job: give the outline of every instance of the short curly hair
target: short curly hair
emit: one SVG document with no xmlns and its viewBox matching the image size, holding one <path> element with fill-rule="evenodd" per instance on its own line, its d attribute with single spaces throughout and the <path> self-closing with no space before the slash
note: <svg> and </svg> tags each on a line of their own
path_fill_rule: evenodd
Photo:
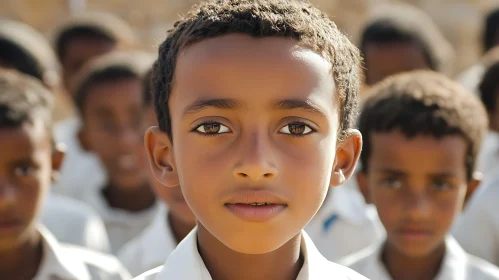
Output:
<svg viewBox="0 0 499 280">
<path fill-rule="evenodd" d="M 308 46 L 328 60 L 332 66 L 332 74 L 338 89 L 340 104 L 340 139 L 353 126 L 356 118 L 357 98 L 359 87 L 359 73 L 360 55 L 358 49 L 340 32 L 335 24 L 323 13 L 306 1 L 292 0 L 211 0 L 194 6 L 184 18 L 174 24 L 174 28 L 168 31 L 168 36 L 159 48 L 158 59 L 154 66 L 152 81 L 152 89 L 159 126 L 172 139 L 170 111 L 168 106 L 168 102 L 172 91 L 176 64 L 180 52 L 192 44 L 208 39 L 234 33 L 245 34 L 255 37 L 275 37 L 292 38 L 298 42 Z"/>
<path fill-rule="evenodd" d="M 489 65 L 484 74 L 479 86 L 480 97 L 482 102 L 489 113 L 493 113 L 497 110 L 496 105 L 497 99 L 499 96 L 499 58 L 496 58 L 494 62 Z"/>
<path fill-rule="evenodd" d="M 363 136 L 363 150 L 360 158 L 363 173 L 368 170 L 368 160 L 371 154 L 371 138 L 373 133 L 381 133 L 395 131 L 401 131 L 408 139 L 422 134 L 438 138 L 450 135 L 457 135 L 464 138 L 469 146 L 465 163 L 468 179 L 472 178 L 477 156 L 488 127 L 487 113 L 478 98 L 444 75 L 429 71 L 415 71 L 389 77 L 372 88 L 370 97 L 366 101 L 360 115 L 359 122 L 359 129 Z"/>
<path fill-rule="evenodd" d="M 17 128 L 22 126 L 27 123 L 32 125 L 35 120 L 42 120 L 49 131 L 49 137 L 52 137 L 51 129 L 52 125 L 52 117 L 53 95 L 40 81 L 30 76 L 11 70 L 0 69 L 0 128 Z"/>
</svg>

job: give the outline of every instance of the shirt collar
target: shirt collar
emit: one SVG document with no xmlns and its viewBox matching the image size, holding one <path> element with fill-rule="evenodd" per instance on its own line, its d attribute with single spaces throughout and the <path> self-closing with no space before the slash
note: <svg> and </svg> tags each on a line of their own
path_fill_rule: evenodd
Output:
<svg viewBox="0 0 499 280">
<path fill-rule="evenodd" d="M 212 279 L 198 251 L 197 242 L 197 227 L 176 247 L 159 273 L 154 279 L 158 280 L 175 279 L 206 280 L 212 280 Z M 323 280 L 331 278 L 331 272 L 335 275 L 336 279 L 351 279 L 347 277 L 348 271 L 346 268 L 330 262 L 321 255 L 308 235 L 302 230 L 301 250 L 304 257 L 304 263 L 296 280 Z"/>
<path fill-rule="evenodd" d="M 155 267 L 163 264 L 170 254 L 175 248 L 177 245 L 175 238 L 169 223 L 169 217 L 167 209 L 162 205 L 151 225 L 144 232 L 141 236 L 142 247 L 147 248 L 147 254 L 144 255 L 142 261 L 145 267 Z"/>
<path fill-rule="evenodd" d="M 67 280 L 86 279 L 90 280 L 90 276 L 86 266 L 83 262 L 79 262 L 77 256 L 68 253 L 68 251 L 60 245 L 53 235 L 43 226 L 39 226 L 38 229 L 41 235 L 43 250 L 43 257 L 41 265 L 34 280 L 40 280 L 57 278 Z"/>
<path fill-rule="evenodd" d="M 460 246 L 454 238 L 449 235 L 445 240 L 445 249 L 444 258 L 439 272 L 435 278 L 435 280 L 465 280 L 466 272 L 465 274 L 467 256 L 464 250 Z M 365 275 L 372 279 L 383 280 L 392 280 L 392 279 L 381 260 L 382 258 L 383 243 L 371 247 L 373 252 L 368 255 L 369 259 L 366 268 Z"/>
</svg>

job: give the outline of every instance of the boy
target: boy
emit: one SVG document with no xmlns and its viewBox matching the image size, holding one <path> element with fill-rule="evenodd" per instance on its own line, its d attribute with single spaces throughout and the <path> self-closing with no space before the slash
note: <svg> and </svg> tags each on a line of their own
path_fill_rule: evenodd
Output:
<svg viewBox="0 0 499 280">
<path fill-rule="evenodd" d="M 163 264 L 177 245 L 196 225 L 196 218 L 188 206 L 183 196 L 180 188 L 169 188 L 162 185 L 155 179 L 146 156 L 143 142 L 141 142 L 141 152 L 143 155 L 143 168 L 147 170 L 150 183 L 159 199 L 166 204 L 167 208 L 162 206 L 151 225 L 146 229 L 136 238 L 124 246 L 117 256 L 132 275 L 136 276 L 151 269 L 155 268 Z M 152 69 L 145 75 L 143 88 L 144 92 L 144 106 L 145 110 L 143 118 L 143 131 L 152 126 L 157 126 L 158 124 L 154 109 L 150 84 Z"/>
<path fill-rule="evenodd" d="M 455 218 L 461 210 L 465 201 L 472 193 L 479 182 L 474 176 L 475 161 L 486 130 L 487 121 L 484 109 L 477 98 L 443 75 L 427 71 L 422 71 L 397 75 L 387 79 L 374 87 L 360 115 L 359 128 L 364 137 L 363 150 L 361 157 L 361 170 L 357 176 L 359 186 L 368 201 L 373 203 L 388 235 L 385 241 L 348 257 L 343 263 L 369 278 L 380 280 L 414 279 L 461 280 L 499 279 L 499 269 L 485 261 L 466 254 L 448 232 Z"/>
<path fill-rule="evenodd" d="M 71 83 L 84 64 L 94 58 L 111 52 L 118 49 L 132 48 L 137 44 L 132 30 L 127 23 L 112 14 L 92 12 L 89 12 L 73 16 L 61 25 L 54 34 L 54 46 L 58 58 L 62 66 L 64 86 L 68 92 L 65 97 L 66 108 L 74 108 L 74 93 L 71 89 Z M 61 172 L 61 178 L 53 190 L 79 199 L 83 190 L 101 185 L 107 180 L 103 167 L 99 160 L 90 153 L 86 153 L 79 144 L 77 136 L 80 126 L 80 120 L 75 116 L 67 112 L 68 117 L 55 126 L 55 135 L 58 141 L 65 143 L 68 151 Z"/>
<path fill-rule="evenodd" d="M 143 76 L 152 63 L 154 58 L 147 54 L 136 52 L 117 52 L 100 57 L 90 63 L 78 74 L 75 89 L 75 98 L 82 122 L 82 126 L 79 135 L 80 144 L 86 151 L 95 153 L 102 163 L 108 175 L 108 181 L 96 188 L 88 188 L 82 194 L 82 200 L 94 207 L 103 219 L 107 229 L 111 247 L 111 252 L 115 253 L 127 242 L 138 235 L 152 220 L 156 213 L 157 208 L 156 197 L 148 182 L 146 173 L 140 165 L 139 158 L 139 145 L 141 138 L 141 123 L 143 115 L 143 97 L 142 80 Z"/>
<path fill-rule="evenodd" d="M 406 5 L 396 5 L 387 9 L 383 9 L 370 20 L 366 25 L 361 36 L 360 48 L 365 60 L 365 81 L 367 85 L 372 85 L 393 74 L 419 69 L 429 69 L 450 74 L 453 51 L 450 45 L 430 18 L 423 12 L 414 7 Z"/>
<path fill-rule="evenodd" d="M 49 44 L 42 34 L 25 24 L 13 21 L 3 20 L 0 24 L 0 68 L 11 68 L 37 79 L 50 89 L 55 92 L 58 87 L 58 67 L 57 60 Z M 49 194 L 41 218 L 43 223 L 56 237 L 59 241 L 78 245 L 100 251 L 107 252 L 109 246 L 105 229 L 102 221 L 98 215 L 87 205 L 66 197 L 55 194 Z"/>
<path fill-rule="evenodd" d="M 100 280 L 131 279 L 115 258 L 81 248 L 61 245 L 49 231 L 37 223 L 45 199 L 49 191 L 51 181 L 61 164 L 63 153 L 55 145 L 50 133 L 51 121 L 51 94 L 36 80 L 11 71 L 0 70 L 0 222 L 0 279 L 91 279 Z"/>
<path fill-rule="evenodd" d="M 193 8 L 186 17 L 177 23 L 159 49 L 159 56 L 154 68 L 153 89 L 159 127 L 150 128 L 146 133 L 145 144 L 155 177 L 165 186 L 180 187 L 189 206 L 198 219 L 197 227 L 183 240 L 170 256 L 163 268 L 148 272 L 137 279 L 315 279 L 365 279 L 356 273 L 326 260 L 302 230 L 320 208 L 329 187 L 341 185 L 350 177 L 360 152 L 361 135 L 352 128 L 357 100 L 359 52 L 325 15 L 306 1 L 231 0 L 205 2 Z"/>
</svg>

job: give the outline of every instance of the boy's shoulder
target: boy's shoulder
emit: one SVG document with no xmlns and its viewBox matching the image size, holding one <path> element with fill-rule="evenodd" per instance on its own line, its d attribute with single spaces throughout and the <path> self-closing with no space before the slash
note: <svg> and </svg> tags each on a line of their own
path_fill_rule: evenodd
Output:
<svg viewBox="0 0 499 280">
<path fill-rule="evenodd" d="M 115 257 L 81 247 L 73 245 L 59 243 L 53 235 L 43 226 L 39 226 L 38 230 L 42 237 L 42 243 L 44 248 L 43 265 L 35 279 L 47 279 L 56 276 L 65 279 L 85 279 L 108 280 L 123 280 L 132 279 L 127 271 Z"/>
</svg>

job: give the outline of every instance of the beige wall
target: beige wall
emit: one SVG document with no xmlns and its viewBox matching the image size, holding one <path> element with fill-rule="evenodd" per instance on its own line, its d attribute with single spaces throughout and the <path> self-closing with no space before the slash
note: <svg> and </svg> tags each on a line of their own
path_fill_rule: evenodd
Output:
<svg viewBox="0 0 499 280">
<path fill-rule="evenodd" d="M 430 14 L 442 29 L 445 35 L 452 43 L 456 47 L 458 60 L 456 64 L 457 72 L 475 61 L 480 56 L 480 48 L 479 41 L 483 14 L 499 2 L 496 0 L 311 0 L 322 9 L 330 14 L 333 19 L 355 42 L 358 38 L 358 34 L 364 19 L 372 8 L 384 3 L 401 1 L 417 5 Z M 111 11 L 124 18 L 132 24 L 141 37 L 145 47 L 152 49 L 163 39 L 166 31 L 180 14 L 184 13 L 196 0 L 86 0 L 86 8 L 92 10 Z M 7 17 L 24 21 L 34 26 L 49 36 L 51 28 L 70 14 L 70 0 L 0 0 L 0 17 Z"/>
</svg>

